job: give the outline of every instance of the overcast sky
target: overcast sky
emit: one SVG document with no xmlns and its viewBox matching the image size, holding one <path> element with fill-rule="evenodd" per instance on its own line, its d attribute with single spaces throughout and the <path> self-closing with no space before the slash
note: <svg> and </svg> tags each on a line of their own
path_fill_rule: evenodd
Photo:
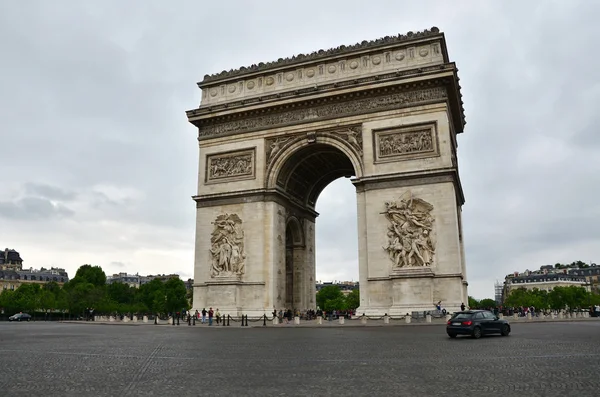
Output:
<svg viewBox="0 0 600 397">
<path fill-rule="evenodd" d="M 465 196 L 464 227 L 470 294 L 478 298 L 493 297 L 493 283 L 511 272 L 559 262 L 600 261 L 600 72 L 598 56 L 600 1 L 493 2 L 361 1 L 226 1 L 83 1 L 0 1 L 0 246 L 19 250 L 27 267 L 64 266 L 72 276 L 82 263 L 100 265 L 106 272 L 179 273 L 186 279 L 193 276 L 195 206 L 190 197 L 197 191 L 197 130 L 187 122 L 184 111 L 198 106 L 201 93 L 196 84 L 204 75 L 300 53 L 438 26 L 445 33 L 450 56 L 458 65 L 467 120 L 464 134 L 459 136 L 459 164 Z M 317 203 L 317 279 L 324 280 L 358 280 L 356 226 L 339 228 L 344 224 L 356 225 L 356 201 L 352 184 L 344 178 L 329 185 Z"/>
</svg>

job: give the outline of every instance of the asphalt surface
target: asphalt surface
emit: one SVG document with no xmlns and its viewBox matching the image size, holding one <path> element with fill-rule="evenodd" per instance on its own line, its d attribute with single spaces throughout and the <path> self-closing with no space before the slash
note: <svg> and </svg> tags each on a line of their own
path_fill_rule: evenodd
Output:
<svg viewBox="0 0 600 397">
<path fill-rule="evenodd" d="M 465 338 L 449 339 L 441 325 L 334 328 L 285 328 L 157 326 L 149 325 L 135 326 L 119 325 L 51 323 L 0 323 L 0 396 L 38 395 L 55 396 L 197 396 L 205 395 L 268 396 L 325 396 L 329 395 L 380 396 L 600 396 L 600 325 L 600 321 L 514 324 L 510 337 L 491 336 L 476 340 Z"/>
</svg>

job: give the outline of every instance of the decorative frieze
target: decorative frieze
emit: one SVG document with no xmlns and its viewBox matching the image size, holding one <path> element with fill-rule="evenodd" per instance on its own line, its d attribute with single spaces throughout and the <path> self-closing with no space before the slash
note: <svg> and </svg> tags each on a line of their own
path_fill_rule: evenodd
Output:
<svg viewBox="0 0 600 397">
<path fill-rule="evenodd" d="M 250 179 L 255 177 L 255 148 L 245 150 L 214 154 L 207 155 L 206 168 L 206 182 L 213 182 L 230 181 L 240 179 Z"/>
<path fill-rule="evenodd" d="M 405 159 L 434 156 L 438 154 L 436 127 L 435 123 L 406 126 L 398 128 L 374 131 L 374 138 L 375 142 L 374 147 L 376 161 Z"/>
<path fill-rule="evenodd" d="M 408 91 L 402 91 L 381 96 L 356 99 L 350 101 L 324 104 L 319 106 L 301 108 L 256 116 L 250 116 L 222 123 L 203 126 L 199 128 L 199 138 L 206 138 L 282 126 L 298 123 L 316 121 L 333 117 L 340 117 L 368 113 L 390 109 L 396 109 L 400 107 L 410 106 L 437 100 L 445 99 L 447 95 L 446 88 L 442 86 Z"/>
</svg>

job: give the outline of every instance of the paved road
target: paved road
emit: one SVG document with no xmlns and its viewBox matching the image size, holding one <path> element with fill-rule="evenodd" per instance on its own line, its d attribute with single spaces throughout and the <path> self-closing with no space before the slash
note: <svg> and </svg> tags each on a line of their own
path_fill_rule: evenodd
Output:
<svg viewBox="0 0 600 397">
<path fill-rule="evenodd" d="M 448 339 L 443 326 L 324 328 L 180 327 L 49 323 L 0 323 L 0 396 L 14 396 L 40 394 L 51 396 L 185 396 L 212 395 L 265 396 L 328 395 L 415 396 L 600 396 L 600 321 L 516 324 L 510 337 L 489 337 L 474 341 L 468 338 Z"/>
</svg>

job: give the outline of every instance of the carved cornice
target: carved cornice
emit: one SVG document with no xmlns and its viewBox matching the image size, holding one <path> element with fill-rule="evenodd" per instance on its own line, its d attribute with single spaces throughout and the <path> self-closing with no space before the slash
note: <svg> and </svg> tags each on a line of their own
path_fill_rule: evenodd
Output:
<svg viewBox="0 0 600 397">
<path fill-rule="evenodd" d="M 192 197 L 196 204 L 196 208 L 200 208 L 238 204 L 246 203 L 274 201 L 285 207 L 291 207 L 301 216 L 314 221 L 319 214 L 315 211 L 300 204 L 291 198 L 284 192 L 280 190 L 255 189 L 255 190 L 238 191 L 229 193 L 225 193 L 197 196 Z"/>
<path fill-rule="evenodd" d="M 438 27 L 433 27 L 416 33 L 412 32 L 395 36 L 387 36 L 379 39 L 357 43 L 353 45 L 343 45 L 326 50 L 321 50 L 313 52 L 309 54 L 301 54 L 287 58 L 281 58 L 276 61 L 256 64 L 246 67 L 242 67 L 238 69 L 226 71 L 210 75 L 205 75 L 202 83 L 208 83 L 239 76 L 250 73 L 266 71 L 285 66 L 293 65 L 309 61 L 314 61 L 324 59 L 328 57 L 335 56 L 344 55 L 363 50 L 378 48 L 383 46 L 409 42 L 415 40 L 432 37 L 440 34 Z"/>
<path fill-rule="evenodd" d="M 392 188 L 407 187 L 440 183 L 445 183 L 449 182 L 453 183 L 455 187 L 456 198 L 458 205 L 463 205 L 465 201 L 458 170 L 453 168 L 443 168 L 441 169 L 431 170 L 416 172 L 411 172 L 402 174 L 384 175 L 377 176 L 352 180 L 352 182 L 355 186 L 358 193 L 364 192 L 370 190 L 387 189 Z"/>
<path fill-rule="evenodd" d="M 417 87 L 386 87 L 385 89 L 373 90 L 370 96 L 365 96 L 365 92 L 346 94 L 337 98 L 318 99 L 286 107 L 282 106 L 266 113 L 250 112 L 236 113 L 235 117 L 221 118 L 217 117 L 205 120 L 199 124 L 199 140 L 284 126 L 363 114 L 443 101 L 447 100 L 447 88 L 438 82 L 429 81 Z"/>
<path fill-rule="evenodd" d="M 456 73 L 456 67 L 455 63 L 445 63 L 447 64 L 420 67 L 406 70 L 401 70 L 363 77 L 357 77 L 342 81 L 327 83 L 315 84 L 309 87 L 290 90 L 232 101 L 225 103 L 210 104 L 194 109 L 186 111 L 186 115 L 191 119 L 219 111 L 233 110 L 237 108 L 246 107 L 253 105 L 264 105 L 270 102 L 276 102 L 286 99 L 297 98 L 309 95 L 320 94 L 335 90 L 346 88 L 356 88 L 372 84 L 375 82 L 380 83 L 397 80 L 400 78 L 405 79 L 416 77 L 422 77 L 430 75 L 434 76 L 442 71 L 448 71 Z"/>
</svg>

